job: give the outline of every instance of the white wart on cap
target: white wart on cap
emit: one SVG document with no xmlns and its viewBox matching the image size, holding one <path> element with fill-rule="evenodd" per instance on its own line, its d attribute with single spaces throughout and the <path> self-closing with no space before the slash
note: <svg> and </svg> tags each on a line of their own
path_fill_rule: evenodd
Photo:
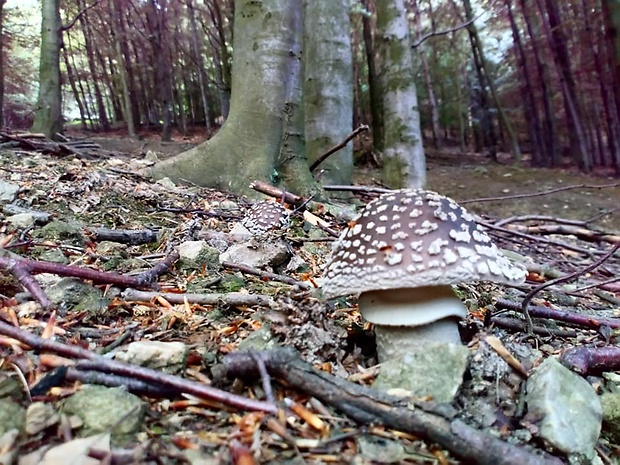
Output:
<svg viewBox="0 0 620 465">
<path fill-rule="evenodd" d="M 253 205 L 242 220 L 241 223 L 251 234 L 260 236 L 265 235 L 271 232 L 288 228 L 289 222 L 289 213 L 284 206 L 279 203 L 271 201 L 260 201 Z"/>
<path fill-rule="evenodd" d="M 369 203 L 342 234 L 335 244 L 324 276 L 323 295 L 328 298 L 352 294 L 361 294 L 373 291 L 435 287 L 480 280 L 492 281 L 507 284 L 517 284 L 523 282 L 526 274 L 525 270 L 512 264 L 501 252 L 471 214 L 451 199 L 431 191 L 421 190 L 402 190 L 382 195 Z M 386 323 L 372 311 L 372 315 L 363 314 L 368 321 L 384 324 L 424 324 L 426 321 L 414 321 Z M 452 314 L 459 317 L 465 316 L 463 310 Z"/>
</svg>

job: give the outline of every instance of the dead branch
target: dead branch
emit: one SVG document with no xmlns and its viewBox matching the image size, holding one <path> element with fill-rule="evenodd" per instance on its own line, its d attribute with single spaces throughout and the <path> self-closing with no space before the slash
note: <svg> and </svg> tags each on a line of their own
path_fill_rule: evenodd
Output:
<svg viewBox="0 0 620 465">
<path fill-rule="evenodd" d="M 518 332 L 524 332 L 527 328 L 526 324 L 514 318 L 504 318 L 495 316 L 490 318 L 490 323 L 498 327 Z M 577 336 L 577 332 L 572 330 L 568 330 L 552 328 L 547 328 L 543 326 L 535 325 L 533 327 L 533 333 L 544 336 L 551 336 L 571 338 Z"/>
<path fill-rule="evenodd" d="M 343 412 L 356 421 L 365 424 L 381 424 L 394 429 L 414 434 L 439 444 L 461 459 L 467 460 L 471 463 L 503 465 L 516 464 L 560 465 L 563 461 L 549 455 L 538 455 L 523 447 L 519 447 L 477 430 L 454 418 L 450 409 L 428 403 L 420 403 L 411 408 L 403 406 L 403 400 L 371 388 L 353 383 L 318 370 L 300 359 L 296 351 L 286 348 L 258 353 L 270 374 L 286 382 L 287 386 L 301 390 Z M 258 375 L 257 366 L 252 357 L 247 353 L 233 353 L 226 356 L 223 361 L 229 376 L 255 379 Z"/>
<path fill-rule="evenodd" d="M 95 242 L 108 241 L 130 245 L 139 245 L 156 242 L 158 238 L 157 232 L 149 229 L 137 230 L 123 230 L 103 228 L 89 228 L 86 230 L 89 237 Z"/>
<path fill-rule="evenodd" d="M 480 14 L 475 17 L 451 28 L 439 31 L 432 31 L 426 34 L 416 41 L 412 46 L 413 50 L 418 47 L 427 40 L 432 37 L 437 36 L 446 35 L 451 33 L 456 32 L 467 27 L 475 22 L 482 14 Z"/>
<path fill-rule="evenodd" d="M 307 203 L 307 199 L 266 183 L 266 182 L 256 180 L 251 183 L 249 187 L 259 192 L 279 200 L 283 199 L 285 203 L 297 206 Z"/>
<path fill-rule="evenodd" d="M 273 301 L 270 296 L 258 294 L 246 294 L 237 292 L 233 292 L 224 294 L 219 293 L 207 294 L 200 294 L 184 293 L 180 294 L 174 293 L 150 292 L 128 288 L 122 294 L 123 298 L 128 301 L 150 301 L 158 297 L 162 297 L 169 302 L 175 304 L 182 304 L 186 301 L 192 303 L 202 305 L 227 305 L 233 307 L 237 307 L 263 305 L 272 305 Z"/>
<path fill-rule="evenodd" d="M 66 344 L 49 339 L 45 339 L 30 332 L 18 328 L 0 320 L 0 333 L 23 343 L 38 351 L 48 351 L 65 357 L 82 360 L 72 366 L 81 370 L 89 370 L 142 380 L 157 386 L 173 389 L 180 393 L 187 393 L 202 398 L 218 402 L 222 404 L 247 410 L 262 411 L 274 414 L 278 411 L 277 406 L 270 403 L 247 398 L 211 387 L 202 383 L 196 382 L 147 368 L 109 359 L 77 346 Z"/>
<path fill-rule="evenodd" d="M 373 193 L 389 193 L 394 190 L 376 186 L 364 186 L 342 185 L 324 185 L 323 189 L 327 191 L 348 191 L 352 192 Z"/>
<path fill-rule="evenodd" d="M 462 200 L 457 203 L 465 205 L 464 204 L 484 202 L 509 200 L 516 199 L 538 197 L 553 194 L 559 192 L 581 188 L 584 189 L 599 189 L 619 187 L 620 186 L 620 182 L 616 182 L 616 183 L 597 185 L 582 184 L 566 186 L 562 187 L 534 193 L 521 194 L 517 194 L 505 196 L 481 198 Z"/>
<path fill-rule="evenodd" d="M 244 265 L 230 262 L 224 262 L 220 264 L 226 268 L 240 271 L 244 273 L 250 274 L 271 280 L 280 282 L 294 286 L 298 286 L 303 289 L 308 290 L 314 288 L 308 283 L 303 281 L 299 281 L 291 277 L 261 270 Z"/>
<path fill-rule="evenodd" d="M 620 319 L 600 318 L 596 316 L 549 308 L 544 306 L 530 306 L 527 307 L 529 315 L 535 318 L 550 319 L 594 330 L 598 330 L 602 326 L 607 326 L 613 329 L 620 329 Z M 504 299 L 498 299 L 495 303 L 495 308 L 521 312 L 522 310 L 522 304 Z"/>
<path fill-rule="evenodd" d="M 310 165 L 309 170 L 312 172 L 330 156 L 334 153 L 340 150 L 346 146 L 351 140 L 361 133 L 369 130 L 369 125 L 362 124 L 345 137 L 340 143 L 327 150 L 324 154 L 321 155 Z"/>
<path fill-rule="evenodd" d="M 514 216 L 502 219 L 493 223 L 497 226 L 505 226 L 511 223 L 519 222 L 532 221 L 543 221 L 576 226 L 587 226 L 588 222 L 586 221 L 566 219 L 567 218 L 561 218 L 545 215 L 524 215 Z"/>
<path fill-rule="evenodd" d="M 530 226 L 522 225 L 516 225 L 512 224 L 507 226 L 507 230 L 514 230 L 529 234 L 533 234 L 550 235 L 554 234 L 561 235 L 572 235 L 582 240 L 593 242 L 605 242 L 613 244 L 617 244 L 620 243 L 620 236 L 606 233 L 601 231 L 597 231 L 582 227 L 564 224 L 562 225 L 534 225 Z"/>
<path fill-rule="evenodd" d="M 590 347 L 581 347 L 577 346 L 567 350 L 560 356 L 560 362 L 570 369 L 583 376 L 592 375 L 599 375 L 603 372 L 612 371 L 616 371 L 620 369 L 620 347 L 612 346 L 594 348 Z"/>
<path fill-rule="evenodd" d="M 591 264 L 584 268 L 562 277 L 551 280 L 536 287 L 529 292 L 524 298 L 521 304 L 521 312 L 525 315 L 528 326 L 528 333 L 531 333 L 532 327 L 532 323 L 528 308 L 529 303 L 534 296 L 542 290 L 551 286 L 572 281 L 578 277 L 600 266 L 616 252 L 620 247 L 620 243 L 617 243 L 610 251 Z"/>
</svg>

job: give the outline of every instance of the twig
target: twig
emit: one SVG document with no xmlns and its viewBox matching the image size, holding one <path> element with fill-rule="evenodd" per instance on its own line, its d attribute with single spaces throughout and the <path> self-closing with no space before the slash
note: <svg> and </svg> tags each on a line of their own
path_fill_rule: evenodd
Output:
<svg viewBox="0 0 620 465">
<path fill-rule="evenodd" d="M 554 309 L 543 306 L 528 306 L 528 311 L 531 316 L 535 318 L 551 319 L 578 326 L 590 329 L 597 330 L 602 326 L 607 326 L 613 329 L 620 329 L 620 319 L 602 318 L 596 317 L 591 315 L 572 312 L 560 309 Z M 522 312 L 522 304 L 504 299 L 498 299 L 495 304 L 495 308 Z"/>
<path fill-rule="evenodd" d="M 491 317 L 490 323 L 498 327 L 514 331 L 522 331 L 528 328 L 523 322 L 513 318 Z M 532 333 L 544 336 L 549 336 L 564 337 L 568 338 L 577 336 L 577 332 L 572 330 L 567 330 L 552 328 L 547 328 L 543 326 L 534 325 Z"/>
<path fill-rule="evenodd" d="M 201 294 L 186 293 L 182 294 L 141 291 L 129 288 L 124 291 L 122 295 L 125 300 L 132 301 L 149 301 L 158 297 L 162 297 L 169 302 L 175 304 L 183 304 L 187 299 L 187 302 L 202 305 L 217 305 L 222 304 L 236 307 L 262 305 L 270 305 L 274 303 L 270 296 L 258 294 L 246 294 L 238 292 L 225 293 Z"/>
<path fill-rule="evenodd" d="M 515 463 L 533 465 L 558 465 L 562 463 L 559 459 L 545 454 L 535 454 L 526 449 L 501 440 L 469 426 L 460 420 L 451 418 L 447 413 L 441 414 L 436 406 L 430 403 L 416 403 L 414 408 L 409 408 L 402 405 L 402 399 L 365 386 L 355 384 L 318 370 L 300 359 L 296 351 L 287 348 L 262 352 L 261 356 L 270 374 L 284 380 L 288 386 L 305 391 L 312 396 L 340 410 L 356 421 L 363 424 L 382 424 L 390 428 L 411 433 L 437 443 L 446 448 L 456 456 L 470 463 L 510 465 Z M 241 377 L 257 377 L 257 365 L 248 353 L 233 353 L 226 356 L 223 361 L 229 375 Z"/>
<path fill-rule="evenodd" d="M 587 347 L 574 347 L 564 352 L 560 358 L 560 362 L 572 370 L 583 376 L 592 375 L 597 375 L 603 372 L 610 371 L 616 371 L 620 369 L 620 347 L 612 346 L 595 348 Z"/>
<path fill-rule="evenodd" d="M 544 221 L 570 225 L 577 226 L 587 226 L 587 221 L 574 220 L 563 218 L 559 218 L 546 215 L 521 215 L 519 216 L 514 216 L 503 219 L 495 222 L 494 224 L 499 227 L 504 226 L 510 223 L 518 222 L 533 221 Z"/>
<path fill-rule="evenodd" d="M 605 286 L 605 285 L 620 281 L 620 276 L 616 276 L 606 280 L 596 283 L 588 285 L 578 288 L 571 292 L 571 294 L 573 294 L 581 292 L 592 288 Z"/>
<path fill-rule="evenodd" d="M 163 260 L 158 263 L 151 268 L 137 275 L 136 278 L 140 281 L 144 283 L 154 283 L 160 275 L 168 271 L 173 264 L 179 259 L 179 254 L 177 250 L 171 253 Z"/>
<path fill-rule="evenodd" d="M 432 31 L 426 34 L 416 41 L 412 46 L 413 49 L 417 48 L 424 42 L 430 38 L 436 36 L 446 35 L 460 30 L 467 27 L 475 22 L 482 14 L 482 13 L 462 23 L 451 28 L 439 31 Z"/>
<path fill-rule="evenodd" d="M 528 234 L 553 235 L 571 235 L 585 241 L 596 242 L 605 242 L 613 244 L 620 243 L 620 236 L 599 231 L 592 230 L 584 227 L 563 224 L 555 225 L 534 225 L 530 226 L 513 224 L 508 226 L 506 229 L 519 231 Z"/>
<path fill-rule="evenodd" d="M 586 273 L 596 268 L 602 264 L 614 254 L 620 247 L 620 243 L 617 243 L 611 250 L 594 262 L 586 267 L 563 277 L 557 278 L 542 284 L 534 288 L 526 295 L 521 303 L 521 312 L 525 315 L 527 323 L 528 334 L 532 333 L 533 324 L 528 309 L 529 303 L 535 295 L 545 288 L 558 284 L 569 282 Z"/>
<path fill-rule="evenodd" d="M 85 360 L 75 364 L 74 368 L 95 371 L 140 379 L 156 385 L 173 389 L 183 393 L 188 393 L 201 398 L 213 400 L 223 404 L 247 410 L 263 411 L 274 414 L 277 412 L 277 406 L 270 403 L 247 398 L 211 387 L 201 383 L 195 382 L 151 369 L 109 359 L 77 346 L 69 345 L 49 339 L 44 339 L 34 334 L 11 325 L 0 320 L 0 333 L 18 340 L 39 351 L 50 351 L 66 357 Z"/>
<path fill-rule="evenodd" d="M 358 127 L 345 137 L 345 139 L 338 144 L 327 150 L 325 153 L 321 155 L 310 165 L 309 170 L 312 172 L 331 155 L 345 147 L 351 140 L 361 133 L 369 130 L 369 126 L 364 124 Z"/>
<path fill-rule="evenodd" d="M 323 189 L 327 191 L 348 191 L 352 192 L 375 193 L 387 193 L 394 192 L 393 190 L 381 187 L 373 186 L 365 186 L 343 185 L 324 185 Z"/>
<path fill-rule="evenodd" d="M 291 193 L 262 181 L 255 180 L 251 183 L 249 187 L 257 191 L 277 199 L 283 199 L 285 203 L 291 204 L 292 205 L 299 206 L 307 202 L 307 199 Z"/>
<path fill-rule="evenodd" d="M 250 274 L 275 281 L 282 282 L 289 285 L 298 286 L 304 289 L 312 289 L 313 287 L 306 282 L 296 280 L 296 279 L 286 276 L 253 268 L 246 265 L 229 262 L 222 262 L 221 265 L 227 268 L 240 271 L 244 273 Z"/>
<path fill-rule="evenodd" d="M 465 205 L 463 204 L 482 202 L 499 201 L 524 198 L 528 198 L 549 195 L 555 193 L 579 188 L 588 189 L 595 189 L 612 188 L 620 186 L 620 182 L 610 184 L 596 185 L 581 184 L 562 187 L 534 193 L 522 194 L 517 194 L 505 196 L 494 197 L 478 198 L 459 201 L 459 204 Z"/>
</svg>

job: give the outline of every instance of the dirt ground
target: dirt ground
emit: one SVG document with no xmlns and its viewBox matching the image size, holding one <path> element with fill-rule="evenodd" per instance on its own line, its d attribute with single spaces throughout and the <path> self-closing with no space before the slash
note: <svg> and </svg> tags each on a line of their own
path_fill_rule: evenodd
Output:
<svg viewBox="0 0 620 465">
<path fill-rule="evenodd" d="M 155 276 L 161 289 L 174 293 L 262 295 L 271 305 L 202 304 L 188 301 L 173 303 L 157 297 L 128 299 L 119 288 L 117 296 L 102 312 L 72 311 L 54 316 L 58 341 L 100 350 L 132 341 L 181 341 L 191 348 L 183 378 L 209 384 L 254 400 L 274 396 L 295 403 L 295 415 L 277 417 L 264 412 L 251 412 L 193 397 L 143 395 L 149 411 L 138 433 L 127 444 L 117 445 L 106 463 L 191 464 L 370 464 L 381 463 L 392 447 L 399 448 L 402 459 L 391 463 L 460 464 L 452 452 L 397 428 L 354 421 L 342 411 L 366 394 L 338 399 L 341 387 L 318 403 L 307 382 L 296 381 L 274 361 L 273 381 L 264 373 L 253 373 L 253 383 L 232 382 L 221 374 L 223 360 L 266 327 L 281 344 L 296 348 L 313 367 L 364 386 L 376 375 L 372 330 L 357 313 L 354 298 L 328 303 L 294 287 L 318 279 L 331 245 L 326 233 L 295 218 L 287 234 L 290 252 L 305 263 L 303 270 L 273 269 L 285 281 L 219 266 L 184 269 L 179 265 L 159 265 L 180 242 L 195 240 L 194 232 L 227 233 L 247 211 L 247 202 L 231 193 L 150 183 L 133 175 L 127 167 L 131 158 L 141 158 L 151 151 L 166 158 L 202 142 L 198 136 L 161 143 L 156 135 L 133 141 L 120 135 L 95 136 L 82 134 L 109 153 L 100 160 L 83 160 L 30 153 L 0 153 L 0 178 L 25 186 L 20 200 L 33 209 L 47 212 L 64 223 L 79 220 L 80 228 L 145 229 L 167 232 L 154 243 L 102 249 L 91 234 L 83 244 L 72 244 L 65 238 L 40 237 L 41 224 L 24 230 L 0 220 L 0 240 L 18 255 L 35 260 L 56 249 L 74 265 L 135 276 L 158 267 L 162 275 Z M 520 215 L 541 215 L 580 221 L 597 237 L 545 236 L 565 242 L 540 246 L 536 237 L 501 243 L 536 261 L 552 261 L 553 272 L 562 275 L 589 264 L 617 241 L 620 228 L 620 186 L 615 178 L 585 175 L 569 170 L 541 170 L 495 164 L 475 154 L 428 153 L 428 187 L 457 200 L 490 222 Z M 518 324 L 510 328 L 490 319 L 497 298 L 519 302 L 531 288 L 550 279 L 549 271 L 529 270 L 527 285 L 510 289 L 488 284 L 459 286 L 459 293 L 470 309 L 469 343 L 478 360 L 459 396 L 460 417 L 479 432 L 489 428 L 480 418 L 497 419 L 495 434 L 522 446 L 519 452 L 540 454 L 543 445 L 518 421 L 522 379 L 508 367 L 506 376 L 480 374 L 502 360 L 496 351 L 485 345 L 483 333 L 499 338 L 507 351 L 517 355 L 523 371 L 571 346 L 604 346 L 612 336 L 596 326 L 595 318 L 617 316 L 618 288 L 585 290 L 577 296 L 557 287 L 539 294 L 533 303 L 543 309 L 554 308 L 587 313 L 584 327 L 544 321 L 543 332 L 532 338 L 524 338 L 522 320 L 513 315 Z M 51 370 L 39 353 L 0 335 L 0 377 L 15 378 L 13 366 L 19 366 L 29 387 L 39 381 Z M 35 306 L 25 318 L 13 308 L 23 287 L 8 271 L 0 282 L 0 319 L 39 335 L 50 314 Z M 71 434 L 58 425 L 13 440 L 12 447 L 24 454 L 68 441 Z M 82 384 L 61 379 L 59 388 L 38 399 L 59 410 L 65 399 L 80 391 Z M 579 285 L 601 282 L 620 273 L 617 257 L 585 276 Z M 377 185 L 378 171 L 360 167 L 355 174 L 355 184 Z M 599 454 L 619 455 L 620 448 L 610 439 L 599 444 Z M 311 368 L 291 362 L 293 372 L 306 377 Z M 334 229 L 343 225 L 321 210 Z M 96 286 L 107 293 L 112 286 Z"/>
</svg>

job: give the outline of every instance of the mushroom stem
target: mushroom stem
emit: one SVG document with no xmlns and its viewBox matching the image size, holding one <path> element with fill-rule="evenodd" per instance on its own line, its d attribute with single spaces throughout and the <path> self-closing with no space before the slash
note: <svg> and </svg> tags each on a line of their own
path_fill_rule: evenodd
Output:
<svg viewBox="0 0 620 465">
<path fill-rule="evenodd" d="M 465 317 L 467 313 L 465 306 L 455 294 L 450 286 L 427 286 L 418 288 L 406 288 L 363 292 L 358 299 L 360 312 L 365 319 L 375 324 L 375 330 L 377 338 L 377 350 L 379 363 L 402 354 L 418 352 L 420 346 L 426 346 L 430 343 L 444 343 L 461 344 L 457 321 Z"/>
<path fill-rule="evenodd" d="M 425 325 L 417 326 L 397 326 L 375 325 L 375 330 L 377 350 L 377 358 L 380 363 L 400 357 L 406 354 L 416 354 L 424 351 L 434 344 L 443 343 L 458 345 L 462 344 L 458 330 L 457 318 L 449 317 Z"/>
</svg>

